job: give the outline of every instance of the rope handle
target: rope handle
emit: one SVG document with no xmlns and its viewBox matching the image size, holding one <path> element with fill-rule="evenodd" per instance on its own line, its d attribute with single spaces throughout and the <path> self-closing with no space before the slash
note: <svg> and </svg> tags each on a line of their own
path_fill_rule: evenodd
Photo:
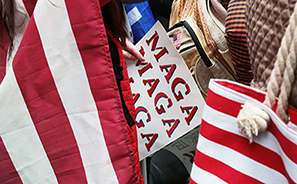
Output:
<svg viewBox="0 0 297 184">
<path fill-rule="evenodd" d="M 289 24 L 282 39 L 280 47 L 278 51 L 276 61 L 273 69 L 271 75 L 270 80 L 267 86 L 267 93 L 265 97 L 264 103 L 271 108 L 275 105 L 276 101 L 275 99 L 278 97 L 278 101 L 277 105 L 276 112 L 280 117 L 283 121 L 288 122 L 288 116 L 286 112 L 288 106 L 288 101 L 292 89 L 292 85 L 295 80 L 296 61 L 297 51 L 297 6 L 295 6 L 294 10 L 289 20 Z M 267 119 L 268 114 L 261 109 L 257 107 L 250 107 L 252 104 L 245 103 L 239 113 L 237 117 L 237 122 L 240 132 L 248 136 L 251 144 L 254 135 L 258 136 L 258 132 L 266 131 L 270 123 L 270 119 L 271 118 Z M 259 114 L 255 113 L 255 108 L 257 108 L 267 114 L 267 116 L 262 113 Z M 262 123 L 264 119 L 266 123 Z"/>
<path fill-rule="evenodd" d="M 272 72 L 270 81 L 268 83 L 267 90 L 267 94 L 265 98 L 264 104 L 268 105 L 271 109 L 274 106 L 276 97 L 278 97 L 278 100 L 276 112 L 285 122 L 288 120 L 288 116 L 286 113 L 288 106 L 288 101 L 292 89 L 292 85 L 295 79 L 296 62 L 297 48 L 297 6 L 295 6 L 294 11 L 290 17 L 289 24 L 287 28 L 284 36 L 282 39 L 281 45 L 277 55 L 276 63 Z"/>
</svg>

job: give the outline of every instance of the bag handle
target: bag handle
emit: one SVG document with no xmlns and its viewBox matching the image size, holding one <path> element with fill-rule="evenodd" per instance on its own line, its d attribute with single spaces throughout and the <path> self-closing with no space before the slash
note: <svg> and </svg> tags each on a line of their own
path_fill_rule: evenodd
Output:
<svg viewBox="0 0 297 184">
<path fill-rule="evenodd" d="M 282 39 L 280 47 L 278 51 L 276 61 L 273 69 L 271 75 L 270 80 L 267 86 L 267 93 L 263 103 L 272 108 L 275 104 L 277 96 L 278 100 L 276 112 L 284 122 L 288 122 L 289 118 L 286 112 L 288 106 L 288 102 L 292 88 L 292 84 L 294 83 L 295 79 L 295 74 L 297 62 L 297 6 L 295 6 L 292 14 L 289 21 L 289 24 Z M 253 134 L 257 136 L 259 132 L 266 131 L 270 123 L 270 119 L 267 113 L 261 109 L 252 105 L 247 101 L 242 107 L 237 117 L 237 123 L 240 131 L 249 137 L 250 142 L 252 142 Z"/>
<path fill-rule="evenodd" d="M 295 6 L 294 11 L 290 17 L 289 24 L 282 39 L 280 47 L 278 51 L 276 61 L 274 67 L 272 71 L 270 80 L 267 86 L 267 94 L 265 98 L 264 104 L 268 105 L 271 109 L 274 106 L 276 97 L 279 97 L 277 105 L 276 112 L 281 118 L 283 120 L 286 122 L 288 121 L 288 116 L 286 112 L 288 105 L 288 101 L 292 89 L 292 85 L 295 80 L 295 74 L 297 59 L 297 6 Z"/>
</svg>

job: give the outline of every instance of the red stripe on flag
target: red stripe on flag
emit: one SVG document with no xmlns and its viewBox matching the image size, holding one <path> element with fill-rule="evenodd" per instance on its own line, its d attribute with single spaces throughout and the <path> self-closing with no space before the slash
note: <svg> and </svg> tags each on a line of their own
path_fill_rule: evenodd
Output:
<svg viewBox="0 0 297 184">
<path fill-rule="evenodd" d="M 1 28 L 1 33 L 0 46 L 1 44 L 0 51 L 0 85 L 6 73 L 6 65 L 7 53 L 9 46 L 9 36 L 7 31 L 6 26 L 5 26 L 3 21 L 1 21 L 0 24 L 3 24 L 0 26 Z"/>
<path fill-rule="evenodd" d="M 27 11 L 27 12 L 29 15 L 31 17 L 33 13 L 37 0 L 23 0 L 23 2 Z"/>
<path fill-rule="evenodd" d="M 196 148 L 196 154 L 194 162 L 195 165 L 199 165 L 199 169 L 200 168 L 210 173 L 211 173 L 224 181 L 228 183 L 245 184 L 258 183 L 262 183 L 260 181 L 246 175 L 221 162 L 204 154 L 198 150 Z"/>
<path fill-rule="evenodd" d="M 137 175 L 134 170 L 135 164 L 132 148 L 129 142 L 129 136 L 127 131 L 124 117 L 120 98 L 113 70 L 106 33 L 101 13 L 101 10 L 98 1 L 90 1 L 66 0 L 66 4 L 71 24 L 84 64 L 93 96 L 95 100 L 99 113 L 100 120 L 108 150 L 119 181 L 119 183 L 137 183 Z M 88 6 L 85 4 L 91 4 Z"/>
<path fill-rule="evenodd" d="M 217 143 L 234 150 L 264 165 L 277 171 L 285 176 L 289 181 L 289 183 L 294 183 L 293 181 L 288 174 L 284 165 L 281 157 L 276 153 L 254 142 L 251 144 L 249 144 L 249 141 L 245 138 L 241 136 L 228 132 L 227 132 L 212 125 L 203 120 L 202 119 L 202 124 L 200 128 L 200 134 L 207 139 L 212 141 L 213 142 Z"/>
<path fill-rule="evenodd" d="M 11 183 L 16 184 L 22 184 L 22 182 L 11 160 L 3 142 L 2 138 L 0 137 L 0 175 L 0 183 L 3 184 L 7 184 Z"/>
<path fill-rule="evenodd" d="M 35 22 L 34 17 L 32 17 L 28 26 L 20 47 L 13 63 L 14 72 L 21 91 L 29 112 L 34 123 L 37 131 L 59 183 L 87 183 L 84 169 L 77 144 L 70 124 L 58 93 L 52 76 L 46 60 L 37 28 Z"/>
</svg>

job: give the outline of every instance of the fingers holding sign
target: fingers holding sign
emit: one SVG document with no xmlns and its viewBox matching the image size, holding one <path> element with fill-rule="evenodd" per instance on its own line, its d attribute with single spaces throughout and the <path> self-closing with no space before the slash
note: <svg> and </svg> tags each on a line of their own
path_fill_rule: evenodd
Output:
<svg viewBox="0 0 297 184">
<path fill-rule="evenodd" d="M 138 60 L 142 61 L 146 60 L 143 57 L 133 44 L 127 39 L 126 40 L 126 47 L 123 48 L 123 54 L 125 59 L 134 60 L 138 59 Z"/>
</svg>

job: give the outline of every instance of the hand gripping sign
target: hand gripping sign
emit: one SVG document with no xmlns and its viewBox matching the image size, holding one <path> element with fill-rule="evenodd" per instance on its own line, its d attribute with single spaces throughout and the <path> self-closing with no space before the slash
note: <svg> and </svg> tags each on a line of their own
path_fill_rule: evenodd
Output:
<svg viewBox="0 0 297 184">
<path fill-rule="evenodd" d="M 195 82 L 182 58 L 177 51 L 168 37 L 164 29 L 158 21 L 152 28 L 136 45 L 146 61 L 126 61 L 129 75 L 131 83 L 130 83 L 136 109 L 136 123 L 138 135 L 138 141 L 140 160 L 141 160 L 152 154 L 196 127 L 201 124 L 201 115 L 205 102 Z"/>
</svg>

